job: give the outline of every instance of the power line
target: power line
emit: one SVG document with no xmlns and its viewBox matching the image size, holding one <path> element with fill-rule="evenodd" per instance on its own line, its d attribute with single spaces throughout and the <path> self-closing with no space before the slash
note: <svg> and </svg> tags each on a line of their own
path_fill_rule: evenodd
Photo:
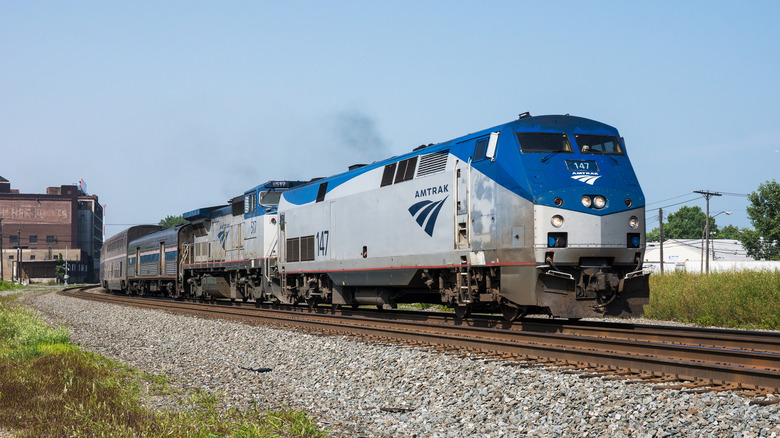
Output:
<svg viewBox="0 0 780 438">
<path fill-rule="evenodd" d="M 696 200 L 701 199 L 701 196 L 693 198 L 687 200 L 672 204 L 666 205 L 659 208 L 666 208 L 674 206 L 688 203 Z"/>
<path fill-rule="evenodd" d="M 670 198 L 664 200 L 658 201 L 651 203 L 645 205 L 647 206 L 654 205 L 676 199 L 688 196 L 690 196 L 690 193 L 686 193 L 681 195 Z"/>
</svg>

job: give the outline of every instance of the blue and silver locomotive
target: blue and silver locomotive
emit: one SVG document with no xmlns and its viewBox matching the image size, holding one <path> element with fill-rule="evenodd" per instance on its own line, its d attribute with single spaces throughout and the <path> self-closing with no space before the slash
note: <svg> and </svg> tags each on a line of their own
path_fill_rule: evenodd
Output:
<svg viewBox="0 0 780 438">
<path fill-rule="evenodd" d="M 153 244 L 155 238 L 177 236 L 176 284 L 144 287 L 174 296 L 239 298 L 290 303 L 301 302 L 391 308 L 402 302 L 442 303 L 453 307 L 460 318 L 472 311 L 501 312 L 510 321 L 530 312 L 572 318 L 607 315 L 638 316 L 649 299 L 648 276 L 641 268 L 645 243 L 644 197 L 618 131 L 609 125 L 580 117 L 551 115 L 532 117 L 525 113 L 517 120 L 442 143 L 420 147 L 407 154 L 366 165 L 352 166 L 348 172 L 311 181 L 273 181 L 253 188 L 224 206 L 194 210 L 183 215 L 190 223 L 170 233 L 157 232 L 143 238 L 144 245 L 162 251 L 175 243 Z M 125 250 L 125 258 L 144 250 L 136 243 Z M 111 285 L 127 284 L 136 289 L 112 275 Z"/>
<path fill-rule="evenodd" d="M 508 320 L 530 312 L 573 318 L 605 315 L 639 315 L 649 298 L 647 276 L 641 269 L 645 244 L 644 219 L 644 197 L 618 131 L 605 124 L 575 116 L 523 116 L 518 120 L 362 167 L 284 192 L 279 205 L 281 282 L 287 297 L 344 304 L 373 304 L 389 308 L 400 302 L 440 302 L 453 306 L 460 317 L 471 311 L 501 311 Z"/>
</svg>

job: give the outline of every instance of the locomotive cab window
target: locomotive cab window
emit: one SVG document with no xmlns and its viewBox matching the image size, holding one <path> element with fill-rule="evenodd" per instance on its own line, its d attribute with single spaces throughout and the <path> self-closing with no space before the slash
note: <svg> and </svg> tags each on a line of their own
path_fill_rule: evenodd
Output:
<svg viewBox="0 0 780 438">
<path fill-rule="evenodd" d="M 473 160 L 474 161 L 482 160 L 486 158 L 486 155 L 488 143 L 488 139 L 486 138 L 477 141 L 474 153 Z"/>
<path fill-rule="evenodd" d="M 255 212 L 255 203 L 254 201 L 256 196 L 253 192 L 253 194 L 245 195 L 244 197 L 243 204 L 244 214 L 248 214 L 253 212 L 254 210 Z"/>
<path fill-rule="evenodd" d="M 563 133 L 516 133 L 522 153 L 550 153 L 557 152 L 570 153 L 573 151 L 567 135 Z"/>
<path fill-rule="evenodd" d="M 621 155 L 625 154 L 624 153 L 618 137 L 616 136 L 582 134 L 575 134 L 575 140 L 582 153 Z"/>
<path fill-rule="evenodd" d="M 267 205 L 278 205 L 282 192 L 277 191 L 275 192 L 261 192 L 261 198 L 258 204 Z"/>
</svg>

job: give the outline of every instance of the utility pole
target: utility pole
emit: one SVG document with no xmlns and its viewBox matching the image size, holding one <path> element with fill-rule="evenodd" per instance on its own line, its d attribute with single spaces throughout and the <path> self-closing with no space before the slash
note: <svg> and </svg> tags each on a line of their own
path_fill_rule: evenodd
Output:
<svg viewBox="0 0 780 438">
<path fill-rule="evenodd" d="M 717 260 L 716 259 L 715 254 L 714 243 L 714 239 L 711 247 L 712 251 L 711 253 L 713 261 Z"/>
<path fill-rule="evenodd" d="M 17 282 L 21 284 L 21 231 L 19 227 L 18 229 L 17 240 L 17 261 L 16 278 Z"/>
<path fill-rule="evenodd" d="M 706 261 L 705 265 L 707 275 L 709 272 L 709 242 L 710 238 L 709 231 L 709 203 L 710 197 L 715 196 L 722 196 L 721 193 L 706 191 L 693 191 L 696 193 L 704 195 L 706 200 L 705 226 L 705 232 L 706 236 L 704 256 L 706 257 Z"/>
<path fill-rule="evenodd" d="M 660 271 L 663 276 L 664 273 L 664 267 L 663 244 L 663 212 L 662 208 L 659 208 L 659 230 L 660 252 Z"/>
</svg>

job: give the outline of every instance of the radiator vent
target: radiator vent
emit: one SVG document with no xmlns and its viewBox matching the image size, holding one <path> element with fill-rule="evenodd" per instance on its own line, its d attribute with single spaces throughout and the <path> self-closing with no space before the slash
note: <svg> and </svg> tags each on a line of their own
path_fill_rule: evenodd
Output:
<svg viewBox="0 0 780 438">
<path fill-rule="evenodd" d="M 439 173 L 444 171 L 446 167 L 449 150 L 446 150 L 424 155 L 420 158 L 420 162 L 417 174 L 418 177 Z"/>
<path fill-rule="evenodd" d="M 287 239 L 286 244 L 286 253 L 285 262 L 312 261 L 315 259 L 315 236 L 311 235 L 298 238 Z"/>
<path fill-rule="evenodd" d="M 286 262 L 296 262 L 300 261 L 300 238 L 293 238 L 291 239 L 287 239 L 286 244 Z"/>
<path fill-rule="evenodd" d="M 300 261 L 312 261 L 315 259 L 314 252 L 315 248 L 314 241 L 314 235 L 310 236 L 305 236 L 300 238 L 300 243 L 301 247 L 300 252 Z"/>
</svg>

